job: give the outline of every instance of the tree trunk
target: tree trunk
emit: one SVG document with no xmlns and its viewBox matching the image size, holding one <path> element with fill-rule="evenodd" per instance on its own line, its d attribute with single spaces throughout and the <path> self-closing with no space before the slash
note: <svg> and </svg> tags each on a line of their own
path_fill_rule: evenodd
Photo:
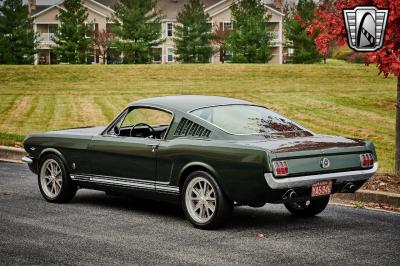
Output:
<svg viewBox="0 0 400 266">
<path fill-rule="evenodd" d="M 396 174 L 400 174 L 400 77 L 397 77 L 397 93 L 396 112 L 396 139 L 395 146 L 396 144 L 395 159 L 395 170 Z"/>
</svg>

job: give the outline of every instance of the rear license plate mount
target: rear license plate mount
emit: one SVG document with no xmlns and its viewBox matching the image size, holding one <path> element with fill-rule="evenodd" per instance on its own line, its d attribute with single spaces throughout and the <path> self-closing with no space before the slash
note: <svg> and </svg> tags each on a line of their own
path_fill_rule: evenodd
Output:
<svg viewBox="0 0 400 266">
<path fill-rule="evenodd" d="M 320 181 L 316 182 L 312 185 L 311 196 L 312 197 L 316 197 L 330 195 L 332 191 L 332 180 L 329 180 L 325 181 Z"/>
</svg>

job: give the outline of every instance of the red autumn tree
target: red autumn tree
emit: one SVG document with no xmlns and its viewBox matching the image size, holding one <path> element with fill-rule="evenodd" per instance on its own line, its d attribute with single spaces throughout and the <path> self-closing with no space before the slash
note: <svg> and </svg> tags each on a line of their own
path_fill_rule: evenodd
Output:
<svg viewBox="0 0 400 266">
<path fill-rule="evenodd" d="M 329 50 L 329 46 L 333 44 L 338 45 L 342 45 L 346 44 L 346 34 L 344 21 L 342 13 L 342 8 L 353 8 L 358 5 L 373 5 L 379 8 L 389 8 L 389 16 L 387 20 L 386 32 L 383 47 L 379 50 L 375 52 L 367 53 L 365 57 L 367 65 L 371 63 L 376 64 L 379 70 L 379 74 L 383 74 L 386 78 L 390 73 L 397 77 L 396 123 L 396 134 L 395 169 L 396 173 L 400 175 L 400 0 L 336 0 L 333 6 L 330 2 L 328 8 L 326 1 L 322 1 L 316 11 L 314 20 L 308 29 L 308 34 L 312 35 L 317 34 L 315 41 L 318 51 L 323 55 L 327 55 Z"/>
<path fill-rule="evenodd" d="M 227 28 L 225 28 L 221 25 L 215 27 L 214 32 L 212 37 L 212 41 L 213 45 L 217 48 L 220 56 L 220 60 L 223 64 L 225 60 L 225 59 L 227 44 L 227 39 L 230 32 L 231 31 Z"/>
<path fill-rule="evenodd" d="M 107 64 L 107 57 L 112 44 L 112 42 L 114 39 L 114 34 L 108 30 L 99 31 L 95 30 L 93 33 L 93 48 L 97 50 L 101 58 L 102 58 L 103 64 Z"/>
</svg>

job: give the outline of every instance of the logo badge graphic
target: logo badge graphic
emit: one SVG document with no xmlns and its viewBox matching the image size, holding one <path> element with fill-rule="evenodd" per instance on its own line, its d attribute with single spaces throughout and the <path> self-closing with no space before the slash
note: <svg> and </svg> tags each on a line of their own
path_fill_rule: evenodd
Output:
<svg viewBox="0 0 400 266">
<path fill-rule="evenodd" d="M 324 158 L 321 159 L 320 164 L 321 168 L 325 168 L 324 169 L 329 167 L 330 166 L 330 162 L 329 159 L 324 157 Z"/>
<path fill-rule="evenodd" d="M 348 44 L 353 50 L 361 52 L 372 52 L 380 49 L 383 45 L 384 36 L 389 10 L 387 9 L 378 9 L 374 6 L 358 6 L 353 9 L 343 9 L 343 14 L 346 28 Z"/>
</svg>

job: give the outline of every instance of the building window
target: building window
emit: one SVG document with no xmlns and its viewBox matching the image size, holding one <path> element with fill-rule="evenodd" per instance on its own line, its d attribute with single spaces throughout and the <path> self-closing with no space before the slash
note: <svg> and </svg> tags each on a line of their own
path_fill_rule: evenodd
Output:
<svg viewBox="0 0 400 266">
<path fill-rule="evenodd" d="M 207 27 L 209 32 L 212 32 L 213 24 L 214 23 L 210 21 L 208 22 L 207 23 Z"/>
<path fill-rule="evenodd" d="M 232 30 L 233 28 L 232 22 L 228 21 L 224 22 L 223 23 L 223 30 Z"/>
<path fill-rule="evenodd" d="M 89 64 L 94 64 L 95 62 L 95 49 L 89 49 L 87 53 L 86 63 Z"/>
<path fill-rule="evenodd" d="M 167 37 L 173 37 L 173 23 L 171 22 L 167 22 L 166 27 Z"/>
<path fill-rule="evenodd" d="M 98 23 L 87 23 L 89 30 L 85 35 L 85 37 L 89 38 L 90 37 L 94 37 L 94 33 L 97 32 L 98 32 Z"/>
<path fill-rule="evenodd" d="M 161 63 L 162 59 L 162 48 L 152 48 L 152 52 L 153 62 L 156 63 Z"/>
<path fill-rule="evenodd" d="M 171 47 L 167 48 L 167 62 L 173 62 L 174 60 L 174 56 L 173 49 L 174 48 Z"/>
<path fill-rule="evenodd" d="M 232 61 L 232 56 L 233 56 L 232 52 L 226 49 L 225 51 L 224 49 L 224 56 L 223 54 L 224 58 L 224 62 L 228 62 L 228 63 Z"/>
<path fill-rule="evenodd" d="M 58 26 L 57 24 L 49 24 L 48 27 L 48 41 L 53 42 L 54 40 L 54 34 L 57 32 Z"/>
</svg>

